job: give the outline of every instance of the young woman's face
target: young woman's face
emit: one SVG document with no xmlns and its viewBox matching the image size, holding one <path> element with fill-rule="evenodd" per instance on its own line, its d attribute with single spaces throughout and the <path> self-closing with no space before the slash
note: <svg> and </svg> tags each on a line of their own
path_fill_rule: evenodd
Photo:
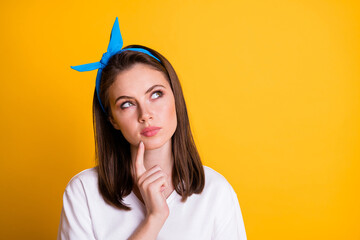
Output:
<svg viewBox="0 0 360 240">
<path fill-rule="evenodd" d="M 174 95 L 168 82 L 163 73 L 154 69 L 147 65 L 138 63 L 129 69 L 120 73 L 116 78 L 114 82 L 109 89 L 109 98 L 112 117 L 109 118 L 115 129 L 120 130 L 127 141 L 132 145 L 137 146 L 141 140 L 145 145 L 146 149 L 155 149 L 160 147 L 170 140 L 177 127 L 177 122 Z"/>
</svg>

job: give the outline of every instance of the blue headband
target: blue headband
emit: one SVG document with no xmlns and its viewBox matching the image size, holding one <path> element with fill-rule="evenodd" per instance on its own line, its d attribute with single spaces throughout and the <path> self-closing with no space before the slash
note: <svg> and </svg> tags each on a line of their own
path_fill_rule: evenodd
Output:
<svg viewBox="0 0 360 240">
<path fill-rule="evenodd" d="M 108 47 L 106 52 L 102 55 L 102 59 L 98 62 L 86 64 L 75 66 L 71 66 L 71 68 L 80 72 L 89 71 L 93 70 L 98 69 L 96 80 L 96 90 L 98 99 L 101 107 L 105 114 L 106 114 L 105 108 L 103 106 L 101 102 L 99 93 L 100 91 L 100 86 L 101 74 L 103 69 L 108 63 L 110 57 L 116 54 L 120 53 L 124 51 L 132 51 L 141 52 L 146 54 L 154 58 L 158 61 L 161 62 L 161 61 L 147 50 L 140 48 L 132 48 L 122 49 L 123 45 L 123 40 L 121 34 L 117 16 L 112 29 L 112 30 Z"/>
</svg>

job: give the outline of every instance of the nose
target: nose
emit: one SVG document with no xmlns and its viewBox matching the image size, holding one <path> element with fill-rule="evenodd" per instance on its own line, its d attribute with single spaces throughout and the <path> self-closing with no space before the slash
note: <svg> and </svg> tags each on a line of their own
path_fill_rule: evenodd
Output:
<svg viewBox="0 0 360 240">
<path fill-rule="evenodd" d="M 139 107 L 139 118 L 138 120 L 140 123 L 149 122 L 149 120 L 153 119 L 153 115 L 148 107 L 144 105 L 143 105 Z"/>
</svg>

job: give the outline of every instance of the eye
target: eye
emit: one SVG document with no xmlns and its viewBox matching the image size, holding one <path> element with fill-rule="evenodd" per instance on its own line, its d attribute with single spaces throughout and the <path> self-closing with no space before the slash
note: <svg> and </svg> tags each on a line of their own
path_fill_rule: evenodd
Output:
<svg viewBox="0 0 360 240">
<path fill-rule="evenodd" d="M 163 94 L 163 92 L 161 91 L 157 91 L 153 93 L 152 92 L 151 98 L 154 99 L 161 97 Z"/>
<path fill-rule="evenodd" d="M 129 107 L 134 104 L 130 103 L 132 102 L 126 101 L 128 102 L 125 102 L 120 105 L 121 109 L 124 109 Z"/>
</svg>

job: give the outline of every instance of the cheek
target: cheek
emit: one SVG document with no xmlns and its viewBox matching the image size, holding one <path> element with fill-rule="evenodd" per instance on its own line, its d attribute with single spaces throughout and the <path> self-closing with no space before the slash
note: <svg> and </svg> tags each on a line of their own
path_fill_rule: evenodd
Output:
<svg viewBox="0 0 360 240">
<path fill-rule="evenodd" d="M 129 143 L 134 144 L 135 144 L 134 134 L 136 133 L 136 124 L 134 124 L 134 121 L 129 118 L 123 118 L 119 120 L 120 131 L 121 131 L 124 137 Z"/>
<path fill-rule="evenodd" d="M 170 103 L 167 107 L 167 120 L 170 125 L 171 123 L 171 127 L 173 128 L 176 128 L 177 122 L 176 111 L 175 104 L 174 100 L 168 102 Z"/>
</svg>

